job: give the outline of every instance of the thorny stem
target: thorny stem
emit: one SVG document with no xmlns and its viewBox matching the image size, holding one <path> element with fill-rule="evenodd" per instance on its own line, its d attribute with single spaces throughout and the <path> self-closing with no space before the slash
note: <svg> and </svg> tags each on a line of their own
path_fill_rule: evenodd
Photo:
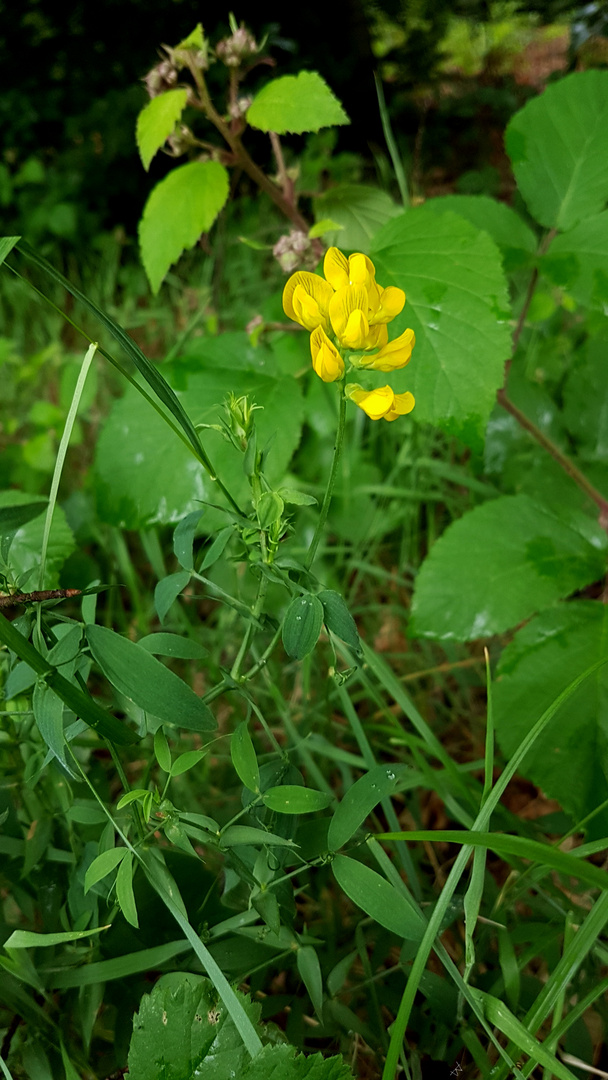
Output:
<svg viewBox="0 0 608 1080">
<path fill-rule="evenodd" d="M 306 571 L 312 564 L 321 538 L 328 514 L 337 475 L 337 471 L 344 438 L 346 414 L 346 399 L 342 390 L 340 397 L 340 411 L 332 464 L 322 505 L 314 535 L 308 551 L 305 563 Z"/>
<path fill-rule="evenodd" d="M 536 424 L 519 409 L 507 396 L 506 383 L 512 360 L 512 356 L 505 364 L 505 383 L 497 394 L 498 403 L 517 420 L 521 427 L 525 430 L 549 453 L 565 472 L 597 506 L 600 512 L 599 521 L 601 527 L 608 530 L 608 501 L 591 483 L 585 475 Z M 513 336 L 513 354 L 514 356 L 522 332 L 539 276 L 538 263 L 532 272 L 523 304 Z M 539 247 L 538 256 L 543 256 L 556 234 L 556 229 L 550 229 Z"/>
<path fill-rule="evenodd" d="M 234 132 L 217 111 L 210 98 L 202 72 L 193 63 L 189 63 L 189 68 L 200 96 L 189 95 L 189 104 L 203 112 L 222 136 L 232 151 L 236 164 L 269 196 L 285 216 L 301 231 L 307 233 L 309 227 L 306 220 L 284 195 L 279 188 L 259 167 L 252 159 L 243 145 L 239 135 Z"/>
</svg>

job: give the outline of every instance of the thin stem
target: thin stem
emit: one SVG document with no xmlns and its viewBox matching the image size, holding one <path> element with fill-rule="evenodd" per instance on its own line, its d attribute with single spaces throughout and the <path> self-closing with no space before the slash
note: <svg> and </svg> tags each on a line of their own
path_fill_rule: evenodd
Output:
<svg viewBox="0 0 608 1080">
<path fill-rule="evenodd" d="M 244 637 L 231 671 L 231 676 L 235 681 L 240 679 L 240 668 L 249 648 L 254 629 L 254 621 L 248 623 Z M 262 574 L 259 581 L 256 599 L 252 608 L 252 613 L 253 619 L 257 622 L 262 611 L 268 586 L 268 579 L 265 574 Z"/>
<path fill-rule="evenodd" d="M 320 513 L 315 532 L 306 557 L 305 566 L 306 570 L 310 569 L 314 559 L 327 518 L 337 475 L 337 471 L 344 438 L 346 414 L 346 399 L 342 391 L 340 398 L 340 407 L 338 425 L 331 469 Z"/>
<path fill-rule="evenodd" d="M 608 527 L 608 501 L 591 483 L 584 474 L 535 423 L 526 416 L 507 396 L 503 387 L 497 394 L 498 401 L 539 444 L 554 458 L 561 467 L 599 508 L 600 514 L 600 523 L 604 528 Z"/>
</svg>

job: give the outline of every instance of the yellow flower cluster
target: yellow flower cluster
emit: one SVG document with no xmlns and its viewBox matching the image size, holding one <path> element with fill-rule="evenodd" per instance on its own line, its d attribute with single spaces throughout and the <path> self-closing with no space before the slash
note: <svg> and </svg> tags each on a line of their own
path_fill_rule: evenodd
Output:
<svg viewBox="0 0 608 1080">
<path fill-rule="evenodd" d="M 392 286 L 383 289 L 375 280 L 375 267 L 367 256 L 357 253 L 347 258 L 336 248 L 332 247 L 326 252 L 323 268 L 325 277 L 305 271 L 295 272 L 287 281 L 283 294 L 283 307 L 286 315 L 311 332 L 310 343 L 313 369 L 324 382 L 331 382 L 343 379 L 345 374 L 344 354 L 348 352 L 351 365 L 361 369 L 389 372 L 405 367 L 410 359 L 415 340 L 414 332 L 408 328 L 397 338 L 389 342 L 387 325 L 402 311 L 406 299 L 403 290 Z M 355 384 L 346 386 L 346 394 L 373 419 L 392 420 L 411 411 L 415 405 L 412 393 L 395 394 L 389 386 L 367 391 Z"/>
</svg>

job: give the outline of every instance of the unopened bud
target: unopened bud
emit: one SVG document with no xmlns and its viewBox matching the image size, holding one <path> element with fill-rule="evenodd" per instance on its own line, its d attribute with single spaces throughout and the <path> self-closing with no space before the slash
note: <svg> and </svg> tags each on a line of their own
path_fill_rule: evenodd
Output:
<svg viewBox="0 0 608 1080">
<path fill-rule="evenodd" d="M 152 68 L 144 78 L 144 82 L 150 98 L 153 98 L 172 88 L 177 83 L 178 73 L 173 63 L 169 60 L 163 60 L 159 64 Z"/>
<path fill-rule="evenodd" d="M 257 53 L 259 48 L 253 36 L 242 24 L 231 36 L 221 40 L 216 47 L 216 55 L 227 67 L 238 67 L 241 63 Z"/>
<path fill-rule="evenodd" d="M 311 241 L 305 232 L 298 230 L 292 230 L 287 234 L 281 237 L 273 247 L 273 253 L 282 268 L 286 273 L 290 273 L 299 268 L 308 265 L 312 269 L 318 260 L 312 249 Z"/>
</svg>

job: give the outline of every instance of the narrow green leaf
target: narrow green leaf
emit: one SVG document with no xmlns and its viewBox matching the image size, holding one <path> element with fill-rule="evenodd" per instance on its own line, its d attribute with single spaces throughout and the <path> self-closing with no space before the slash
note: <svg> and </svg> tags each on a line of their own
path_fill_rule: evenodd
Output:
<svg viewBox="0 0 608 1080">
<path fill-rule="evenodd" d="M 184 659 L 202 659 L 208 655 L 208 650 L 192 638 L 188 638 L 172 633 L 156 632 L 139 639 L 137 644 L 151 654 Z"/>
<path fill-rule="evenodd" d="M 285 814 L 301 814 L 313 812 L 325 809 L 334 799 L 331 795 L 314 789 L 306 788 L 296 785 L 282 785 L 275 787 L 271 787 L 264 792 L 262 797 L 264 804 L 274 811 Z"/>
<path fill-rule="evenodd" d="M 161 623 L 163 623 L 172 605 L 178 596 L 190 581 L 190 573 L 183 569 L 160 580 L 155 587 L 154 598 L 155 607 Z"/>
<path fill-rule="evenodd" d="M 124 847 L 111 848 L 103 852 L 95 858 L 88 868 L 85 875 L 84 888 L 85 894 L 97 883 L 110 874 L 127 854 L 128 849 Z"/>
<path fill-rule="evenodd" d="M 155 733 L 154 738 L 154 753 L 159 765 L 166 773 L 170 773 L 172 761 L 171 754 L 167 739 L 161 726 Z"/>
<path fill-rule="evenodd" d="M 172 89 L 158 95 L 149 102 L 139 114 L 136 127 L 136 141 L 145 171 L 147 171 L 154 156 L 174 130 L 186 105 L 188 93 L 186 89 Z"/>
<path fill-rule="evenodd" d="M 143 648 L 108 628 L 91 624 L 86 627 L 86 636 L 94 658 L 112 685 L 122 694 L 144 710 L 173 726 L 195 731 L 213 730 L 216 726 L 215 718 L 209 709 L 187 684 Z"/>
<path fill-rule="evenodd" d="M 473 994 L 483 1004 L 484 1012 L 488 1020 L 516 1044 L 518 1048 L 562 1080 L 576 1080 L 574 1074 L 536 1039 L 527 1029 L 511 1012 L 503 1001 L 479 990 L 473 989 Z"/>
<path fill-rule="evenodd" d="M 519 188 L 533 217 L 547 228 L 568 229 L 583 219 L 602 210 L 608 198 L 608 71 L 588 71 L 571 74 L 546 87 L 544 93 L 533 97 L 511 120 L 505 132 L 505 142 Z"/>
<path fill-rule="evenodd" d="M 296 960 L 298 971 L 303 981 L 317 1015 L 321 1020 L 323 1007 L 323 983 L 321 969 L 317 952 L 313 946 L 301 946 L 296 953 Z"/>
<path fill-rule="evenodd" d="M 357 651 L 360 651 L 360 642 L 356 624 L 344 600 L 340 594 L 332 590 L 323 590 L 317 595 L 323 606 L 325 624 L 329 630 Z"/>
<path fill-rule="evenodd" d="M 218 532 L 209 548 L 206 551 L 200 567 L 202 573 L 209 567 L 219 560 L 231 538 L 234 534 L 234 527 L 230 524 Z"/>
<path fill-rule="evenodd" d="M 302 506 L 305 505 L 316 505 L 318 500 L 312 496 L 291 488 L 282 487 L 277 491 L 285 503 Z"/>
<path fill-rule="evenodd" d="M 421 775 L 402 763 L 393 765 L 379 765 L 371 769 L 348 789 L 333 815 L 328 832 L 328 845 L 333 850 L 337 850 L 345 845 L 364 822 L 375 807 L 386 797 L 420 783 Z"/>
<path fill-rule="evenodd" d="M 340 887 L 353 902 L 382 926 L 406 940 L 418 941 L 422 938 L 426 925 L 422 917 L 388 881 L 370 868 L 361 863 L 342 855 L 337 855 L 332 862 L 332 870 Z"/>
<path fill-rule="evenodd" d="M 10 648 L 38 674 L 43 676 L 48 684 L 71 710 L 91 727 L 117 744 L 132 744 L 137 742 L 139 738 L 86 694 L 77 686 L 71 683 L 44 658 L 18 630 L 15 626 L 0 613 L 0 640 Z"/>
<path fill-rule="evenodd" d="M 313 650 L 318 639 L 324 617 L 322 604 L 318 598 L 311 594 L 306 594 L 293 600 L 288 609 L 284 621 L 282 633 L 283 644 L 288 655 L 297 660 L 301 660 Z"/>
<path fill-rule="evenodd" d="M 147 789 L 133 789 L 120 798 L 117 804 L 117 810 L 121 810 L 126 806 L 136 801 L 143 801 L 151 792 Z"/>
<path fill-rule="evenodd" d="M 139 228 L 139 235 L 142 259 L 152 290 L 156 294 L 170 266 L 179 259 L 184 250 L 191 248 L 203 233 L 209 230 L 226 201 L 229 189 L 228 173 L 223 165 L 215 161 L 194 161 L 176 168 L 154 188 L 147 201 Z"/>
<path fill-rule="evenodd" d="M 194 570 L 193 546 L 198 524 L 204 511 L 201 509 L 186 515 L 178 524 L 174 532 L 173 541 L 173 550 L 181 566 L 186 570 L 190 571 Z"/>
<path fill-rule="evenodd" d="M 110 928 L 109 924 L 88 930 L 48 933 L 39 933 L 21 930 L 14 931 L 4 943 L 4 948 L 19 949 L 24 948 L 47 947 L 56 946 L 66 943 L 70 943 L 90 937 Z"/>
<path fill-rule="evenodd" d="M 66 742 L 64 733 L 63 720 L 64 703 L 61 699 L 45 682 L 38 680 L 35 687 L 32 700 L 32 706 L 37 727 L 51 753 L 61 764 L 72 778 L 76 779 L 77 775 L 69 764 L 66 758 L 65 747 Z"/>
<path fill-rule="evenodd" d="M 256 509 L 259 525 L 262 530 L 266 530 L 281 519 L 284 509 L 284 503 L 282 497 L 276 492 L 272 491 L 268 491 L 263 493 L 258 502 Z"/>
<path fill-rule="evenodd" d="M 285 76 L 273 79 L 256 96 L 247 113 L 247 120 L 252 126 L 264 131 L 280 134 L 290 133 L 317 132 L 321 127 L 349 124 L 349 119 L 340 103 L 322 77 L 317 72 L 303 71 L 295 76 Z"/>
<path fill-rule="evenodd" d="M 206 750 L 194 750 L 185 752 L 178 756 L 171 766 L 171 776 L 174 777 L 181 775 L 200 763 L 206 755 Z"/>
<path fill-rule="evenodd" d="M 116 895 L 118 903 L 125 918 L 132 926 L 139 928 L 138 917 L 133 888 L 133 856 L 131 851 L 127 850 L 126 854 L 119 864 L 116 880 Z"/>
<path fill-rule="evenodd" d="M 267 831 L 250 826 L 233 825 L 228 827 L 221 833 L 220 846 L 224 848 L 247 845 L 257 847 L 261 846 L 284 847 L 292 848 L 296 846 L 292 840 Z"/>
<path fill-rule="evenodd" d="M 123 979 L 131 975 L 158 969 L 176 956 L 189 951 L 191 947 L 186 940 L 180 940 L 103 961 L 94 962 L 78 969 L 44 972 L 46 984 L 50 989 L 62 989 L 99 984 L 118 979 Z"/>
<path fill-rule="evenodd" d="M 230 749 L 233 765 L 242 783 L 251 791 L 255 793 L 259 792 L 260 777 L 256 754 L 248 728 L 247 722 L 243 721 L 236 728 L 231 738 Z"/>
<path fill-rule="evenodd" d="M 0 237 L 0 264 L 4 261 L 10 252 L 20 239 L 20 237 Z"/>
</svg>

